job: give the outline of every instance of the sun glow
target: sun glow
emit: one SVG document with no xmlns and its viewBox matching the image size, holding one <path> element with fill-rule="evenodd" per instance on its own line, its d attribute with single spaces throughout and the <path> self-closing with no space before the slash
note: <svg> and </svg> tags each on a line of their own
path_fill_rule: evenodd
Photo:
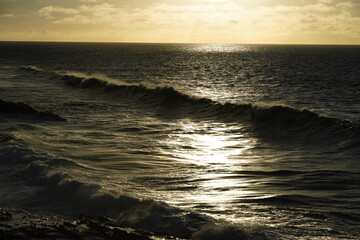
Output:
<svg viewBox="0 0 360 240">
<path fill-rule="evenodd" d="M 360 5 L 357 0 L 350 0 L 346 2 L 332 1 L 303 1 L 269 0 L 265 1 L 255 0 L 250 1 L 240 0 L 201 0 L 167 1 L 162 0 L 150 1 L 122 1 L 108 0 L 106 1 L 72 1 L 66 4 L 59 1 L 51 4 L 47 1 L 36 1 L 36 4 L 19 1 L 3 1 L 0 10 L 0 40 L 64 41 L 136 42 L 179 43 L 286 43 L 359 44 L 360 37 L 359 33 L 360 19 L 357 15 Z"/>
</svg>

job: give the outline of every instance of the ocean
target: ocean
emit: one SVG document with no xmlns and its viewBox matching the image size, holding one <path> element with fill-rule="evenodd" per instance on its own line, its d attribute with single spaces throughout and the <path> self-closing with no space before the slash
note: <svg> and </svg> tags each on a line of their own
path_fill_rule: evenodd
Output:
<svg viewBox="0 0 360 240">
<path fill-rule="evenodd" d="M 84 43 L 0 42 L 0 208 L 11 213 L 14 219 L 24 211 L 43 216 L 41 222 L 51 225 L 52 221 L 77 219 L 81 214 L 95 217 L 100 221 L 105 217 L 121 226 L 184 239 L 360 239 L 360 46 L 168 44 Z M 2 223 L 0 230 L 17 229 L 9 220 L 6 226 Z M 38 220 L 34 218 L 31 224 L 36 225 Z"/>
</svg>

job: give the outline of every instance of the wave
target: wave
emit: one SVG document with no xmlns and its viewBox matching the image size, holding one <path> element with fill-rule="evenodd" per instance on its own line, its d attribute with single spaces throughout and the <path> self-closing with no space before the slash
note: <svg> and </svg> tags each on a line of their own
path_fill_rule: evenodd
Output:
<svg viewBox="0 0 360 240">
<path fill-rule="evenodd" d="M 115 192 L 106 189 L 95 181 L 84 178 L 83 172 L 98 171 L 86 165 L 77 163 L 70 159 L 57 157 L 26 146 L 20 139 L 8 134 L 2 134 L 0 139 L 4 146 L 0 146 L 0 164 L 7 166 L 12 166 L 2 178 L 6 176 L 6 182 L 12 183 L 3 191 L 11 193 L 6 198 L 9 202 L 8 206 L 19 209 L 25 209 L 36 212 L 46 213 L 49 221 L 47 226 L 55 226 L 58 222 L 54 221 L 54 216 L 60 216 L 77 219 L 79 215 L 88 215 L 75 221 L 93 227 L 108 226 L 110 220 L 116 227 L 124 227 L 149 231 L 156 235 L 163 234 L 177 238 L 193 239 L 220 239 L 222 235 L 227 239 L 251 239 L 255 236 L 262 236 L 254 239 L 267 239 L 261 227 L 248 231 L 249 226 L 232 225 L 195 212 L 174 207 L 166 203 L 149 199 L 143 199 L 122 193 L 120 189 Z M 14 218 L 10 216 L 7 223 L 10 228 L 6 233 L 11 234 L 24 230 L 17 228 L 19 222 Z M 41 232 L 39 236 L 47 236 L 48 230 L 44 233 L 40 229 L 29 226 L 27 232 L 23 232 L 24 239 L 30 239 L 27 234 L 35 230 Z M 26 186 L 26 191 L 15 191 L 16 186 Z M 64 234 L 59 227 L 50 234 Z M 100 232 L 85 232 L 81 234 L 89 234 L 96 237 Z M 41 223 L 31 217 L 33 226 Z M 11 219 L 15 219 L 14 227 L 11 224 Z M 103 216 L 101 217 L 88 217 L 90 216 Z M 59 221 L 61 226 L 63 221 Z M 158 239 L 168 239 L 164 237 Z M 2 233 L 0 228 L 0 237 Z M 18 201 L 11 200 L 13 198 Z"/>
<path fill-rule="evenodd" d="M 3 144 L 4 145 L 11 141 L 15 139 L 13 135 L 9 134 L 0 134 L 0 148 Z"/>
<path fill-rule="evenodd" d="M 0 209 L 0 221 L 7 221 L 0 229 L 0 235 L 4 239 L 68 239 L 113 239 L 136 240 L 149 240 L 153 239 L 172 240 L 176 239 L 181 240 L 180 238 L 171 236 L 163 233 L 155 233 L 138 229 L 128 228 L 123 226 L 112 219 L 104 216 L 98 217 L 83 215 L 74 220 L 68 220 L 55 216 L 48 216 L 43 214 L 39 214 L 19 209 Z M 191 239 L 202 240 L 216 240 L 220 239 L 233 240 L 249 240 L 254 239 L 258 240 L 267 239 L 263 233 L 256 233 L 252 235 L 247 234 L 252 230 L 243 231 L 239 231 L 238 227 L 231 225 L 206 225 L 199 231 L 193 234 Z"/>
<path fill-rule="evenodd" d="M 35 211 L 46 212 L 60 216 L 77 218 L 79 215 L 104 216 L 113 220 L 118 226 L 144 230 L 156 233 L 162 233 L 173 236 L 177 238 L 194 239 L 221 239 L 221 235 L 227 239 L 261 239 L 266 239 L 265 235 L 260 227 L 250 230 L 250 226 L 232 225 L 225 222 L 221 222 L 204 215 L 174 207 L 164 202 L 157 201 L 150 199 L 142 199 L 117 192 L 116 193 L 105 190 L 100 184 L 87 182 L 78 175 L 67 173 L 63 169 L 68 163 L 64 160 L 60 161 L 52 158 L 35 160 L 14 171 L 12 177 L 22 180 L 29 188 L 33 187 L 37 190 L 31 194 L 32 199 L 25 208 Z M 105 218 L 89 218 L 101 224 L 106 224 Z M 210 235 L 214 237 L 209 238 Z"/>
<path fill-rule="evenodd" d="M 101 89 L 108 94 L 112 94 L 118 98 L 129 101 L 136 102 L 140 105 L 146 105 L 148 109 L 156 109 L 158 117 L 173 118 L 189 118 L 212 119 L 233 122 L 251 122 L 259 131 L 276 136 L 300 136 L 307 137 L 315 135 L 328 139 L 341 137 L 360 138 L 360 128 L 358 124 L 344 120 L 322 116 L 307 109 L 297 109 L 287 106 L 273 105 L 275 106 L 264 106 L 260 104 L 248 103 L 220 103 L 207 98 L 201 98 L 189 95 L 181 92 L 172 87 L 164 86 L 150 86 L 146 83 L 140 84 L 133 84 L 112 80 L 107 78 L 101 79 L 89 76 L 89 77 L 67 74 L 55 73 L 58 77 L 68 85 L 81 88 Z M 29 67 L 29 71 L 39 71 L 39 68 Z"/>
<path fill-rule="evenodd" d="M 196 239 L 200 240 L 219 239 L 267 239 L 263 227 L 242 224 L 237 225 L 213 219 L 205 215 L 174 207 L 163 202 L 155 201 L 151 199 L 142 199 L 123 194 L 117 194 L 107 191 L 97 184 L 84 182 L 79 177 L 57 171 L 50 170 L 47 162 L 37 160 L 16 171 L 12 176 L 12 180 L 22 179 L 26 186 L 26 193 L 31 194 L 29 199 L 11 204 L 11 208 L 24 209 L 34 212 L 39 212 L 47 215 L 40 218 L 34 218 L 34 214 L 29 214 L 21 210 L 12 211 L 10 215 L 0 211 L 0 221 L 6 218 L 8 230 L 7 234 L 23 232 L 24 239 L 33 239 L 35 232 L 40 233 L 39 238 L 46 238 L 47 234 L 55 235 L 64 234 L 63 230 L 68 233 L 79 234 L 84 237 L 89 236 L 93 237 L 99 234 L 110 234 L 108 239 L 115 234 L 114 228 L 127 228 L 136 229 L 137 233 L 151 232 L 151 235 L 159 237 L 154 239 Z M 18 213 L 29 215 L 26 219 L 30 224 L 24 233 L 24 228 L 18 229 L 19 223 L 22 218 Z M 71 228 L 76 225 L 90 230 L 78 232 L 79 228 Z M 52 231 L 43 232 L 44 222 Z M 72 219 L 66 225 L 63 218 Z M 4 228 L 0 228 L 0 237 L 1 235 Z M 27 236 L 32 232 L 31 238 Z M 66 229 L 61 228 L 63 224 Z M 50 226 L 57 226 L 56 229 Z M 128 239 L 125 235 L 123 239 Z M 18 199 L 19 195 L 14 197 Z"/>
<path fill-rule="evenodd" d="M 44 72 L 44 70 L 42 68 L 31 65 L 28 66 L 19 68 L 22 70 L 24 70 L 36 73 L 37 72 Z"/>
<path fill-rule="evenodd" d="M 39 159 L 40 159 L 44 158 L 28 145 L 24 144 L 22 140 L 17 138 L 12 134 L 0 134 L 0 164 L 25 164 L 30 163 Z"/>
<path fill-rule="evenodd" d="M 320 203 L 317 201 L 322 200 L 324 199 L 314 198 L 316 197 L 310 197 L 302 195 L 292 194 L 294 195 L 278 195 L 262 198 L 246 199 L 238 200 L 243 203 L 245 202 L 248 203 L 252 203 L 268 205 L 290 206 L 297 205 L 304 205 L 302 206 L 308 205 L 312 205 L 315 203 Z M 326 200 L 325 203 L 327 203 Z"/>
<path fill-rule="evenodd" d="M 65 121 L 67 120 L 63 118 L 58 115 L 55 114 L 50 112 L 45 112 L 39 111 L 28 105 L 24 103 L 18 102 L 17 103 L 13 102 L 4 101 L 0 99 L 0 114 L 4 115 L 5 114 L 10 117 L 13 118 L 31 118 L 32 120 L 49 121 Z"/>
</svg>

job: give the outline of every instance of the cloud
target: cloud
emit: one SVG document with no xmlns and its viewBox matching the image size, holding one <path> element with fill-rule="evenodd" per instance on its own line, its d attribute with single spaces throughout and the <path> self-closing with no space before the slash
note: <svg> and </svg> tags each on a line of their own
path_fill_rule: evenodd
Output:
<svg viewBox="0 0 360 240">
<path fill-rule="evenodd" d="M 173 4 L 159 3 L 140 8 L 134 8 L 107 3 L 97 4 L 84 4 L 68 8 L 57 6 L 48 6 L 41 8 L 38 12 L 39 16 L 50 19 L 52 23 L 60 26 L 65 23 L 69 27 L 74 27 L 70 24 L 81 25 L 85 28 L 92 26 L 91 31 L 95 31 L 96 28 L 104 34 L 116 30 L 121 31 L 124 41 L 171 41 L 202 42 L 206 41 L 215 42 L 285 42 L 310 41 L 314 38 L 316 42 L 324 41 L 329 42 L 347 38 L 360 39 L 360 18 L 354 15 L 352 8 L 357 4 L 352 1 L 326 0 L 311 1 L 305 0 L 292 5 L 288 4 L 263 5 L 255 7 L 247 7 L 234 1 L 197 0 L 190 4 Z"/>
<path fill-rule="evenodd" d="M 341 2 L 335 5 L 337 6 L 335 7 L 339 8 L 346 9 L 354 7 L 356 5 L 352 2 Z"/>
<path fill-rule="evenodd" d="M 74 8 L 66 8 L 55 6 L 48 6 L 41 8 L 38 12 L 39 16 L 45 17 L 45 18 L 54 20 L 52 22 L 57 24 L 64 23 L 89 24 L 94 24 L 98 23 L 109 22 L 111 18 L 116 17 L 114 16 L 122 13 L 121 8 L 115 8 L 112 4 L 104 3 L 100 5 L 81 5 Z"/>
<path fill-rule="evenodd" d="M 89 24 L 94 22 L 89 18 L 90 17 L 79 15 L 73 15 L 75 16 L 67 17 L 58 20 L 52 21 L 56 24 L 72 23 L 83 24 Z"/>
<path fill-rule="evenodd" d="M 230 2 L 230 0 L 196 0 L 196 2 L 205 3 L 203 2 L 208 3 L 219 3 Z"/>
<path fill-rule="evenodd" d="M 8 14 L 4 14 L 0 15 L 0 18 L 11 18 L 15 16 L 15 15 L 11 13 L 6 13 Z"/>
<path fill-rule="evenodd" d="M 318 2 L 323 3 L 329 4 L 333 1 L 331 0 L 318 0 Z"/>
<path fill-rule="evenodd" d="M 66 8 L 54 6 L 50 5 L 52 6 L 48 6 L 41 8 L 38 12 L 40 16 L 42 16 L 47 17 L 45 18 L 50 19 L 54 18 L 54 14 L 59 13 L 61 13 L 67 15 L 78 14 L 79 12 L 79 10 L 72 8 Z"/>
</svg>

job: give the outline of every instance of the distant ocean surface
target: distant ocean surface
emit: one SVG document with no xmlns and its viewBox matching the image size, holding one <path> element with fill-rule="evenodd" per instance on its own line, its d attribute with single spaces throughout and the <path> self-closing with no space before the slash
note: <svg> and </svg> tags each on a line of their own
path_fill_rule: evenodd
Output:
<svg viewBox="0 0 360 240">
<path fill-rule="evenodd" d="M 24 210 L 49 216 L 71 219 L 83 214 L 109 217 L 123 226 L 166 234 L 186 239 L 360 239 L 360 46 L 234 45 L 71 43 L 0 42 L 0 208 Z"/>
</svg>

